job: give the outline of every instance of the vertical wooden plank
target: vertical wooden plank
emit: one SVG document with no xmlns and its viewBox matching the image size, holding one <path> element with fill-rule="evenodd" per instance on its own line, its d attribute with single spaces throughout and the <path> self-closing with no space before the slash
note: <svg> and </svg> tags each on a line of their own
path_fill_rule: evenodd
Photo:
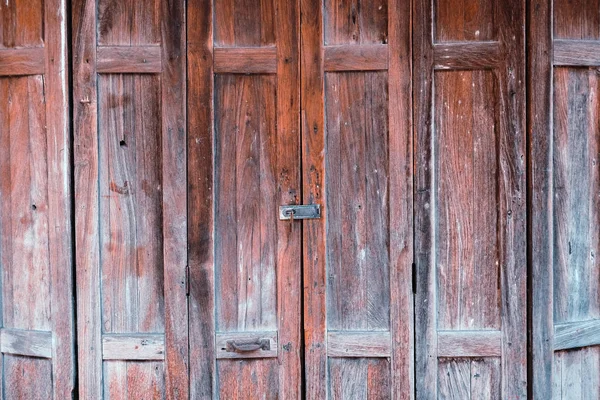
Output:
<svg viewBox="0 0 600 400">
<path fill-rule="evenodd" d="M 274 0 L 275 12 L 273 21 L 275 37 L 277 41 L 277 73 L 278 79 L 276 102 L 277 140 L 275 150 L 277 154 L 275 187 L 278 204 L 298 204 L 301 200 L 301 188 L 300 88 L 301 83 L 300 68 L 300 1 Z M 302 364 L 301 354 L 303 354 L 301 334 L 302 311 L 302 227 L 298 224 L 279 221 L 276 225 L 277 243 L 276 254 L 277 272 L 277 306 L 279 345 L 278 361 L 280 365 L 279 372 L 279 394 L 281 398 L 298 399 L 302 397 Z"/>
<path fill-rule="evenodd" d="M 498 35 L 499 41 L 506 46 L 505 63 L 500 69 L 498 95 L 500 107 L 499 114 L 499 152 L 500 158 L 498 164 L 499 178 L 501 183 L 499 191 L 499 226 L 501 246 L 500 254 L 502 295 L 501 294 L 503 342 L 512 344 L 504 348 L 502 358 L 502 397 L 511 398 L 524 398 L 527 394 L 527 339 L 524 333 L 527 327 L 526 277 L 527 273 L 526 209 L 525 148 L 525 81 L 524 44 L 525 0 L 511 0 L 497 11 Z"/>
<path fill-rule="evenodd" d="M 433 181 L 434 159 L 432 115 L 433 73 L 431 62 L 433 58 L 431 30 L 432 24 L 432 3 L 427 0 L 418 0 L 413 3 L 413 117 L 415 129 L 415 187 L 414 191 L 415 229 L 414 234 L 417 290 L 415 297 L 415 338 L 422 339 L 415 344 L 415 388 L 416 398 L 429 398 L 434 399 L 438 397 L 437 321 L 437 301 L 434 291 L 428 289 L 436 284 L 436 274 L 434 250 L 435 241 L 432 211 L 436 206 L 434 201 L 435 191 L 432 185 Z"/>
<path fill-rule="evenodd" d="M 455 400 L 464 399 L 466 400 L 471 399 L 471 390 L 470 361 L 467 359 L 440 359 L 438 367 L 439 369 L 438 374 L 439 384 L 438 382 L 439 391 L 438 398 L 445 399 L 451 399 Z M 424 398 L 429 398 L 425 396 Z"/>
<path fill-rule="evenodd" d="M 46 37 L 50 39 L 45 41 L 46 56 L 45 75 L 46 111 L 46 126 L 48 161 L 49 185 L 48 190 L 49 194 L 48 211 L 50 221 L 49 242 L 52 292 L 51 297 L 53 344 L 52 359 L 53 399 L 70 398 L 75 389 L 75 366 L 73 298 L 74 293 L 73 282 L 73 267 L 72 218 L 71 156 L 72 154 L 69 124 L 71 113 L 69 106 L 69 86 L 67 49 L 67 3 L 63 0 L 45 0 L 44 27 Z"/>
<path fill-rule="evenodd" d="M 76 283 L 78 291 L 77 313 L 78 317 L 78 365 L 79 397 L 84 398 L 102 398 L 102 360 L 100 295 L 99 256 L 99 222 L 97 217 L 99 212 L 98 195 L 98 162 L 97 105 L 96 44 L 96 3 L 88 0 L 76 0 L 72 2 L 73 62 L 73 102 L 75 157 L 75 223 L 77 227 L 75 236 L 77 275 Z"/>
<path fill-rule="evenodd" d="M 213 251 L 214 220 L 213 213 L 213 86 L 213 0 L 190 0 L 187 4 L 187 64 L 188 72 L 187 77 L 188 139 L 187 143 L 188 155 L 188 258 L 190 279 L 189 286 L 190 293 L 189 302 L 190 384 L 190 398 L 211 399 L 215 396 L 215 356 L 214 352 L 215 324 L 215 298 Z M 218 1 L 215 6 L 231 4 L 230 2 Z"/>
<path fill-rule="evenodd" d="M 530 326 L 529 336 L 530 350 L 529 368 L 531 381 L 528 396 L 533 399 L 550 399 L 556 391 L 556 386 L 560 384 L 560 371 L 553 373 L 553 352 L 552 337 L 554 332 L 553 323 L 553 302 L 547 300 L 554 297 L 552 273 L 553 269 L 552 234 L 553 225 L 550 213 L 552 201 L 552 171 L 549 167 L 551 163 L 552 133 L 552 68 L 551 59 L 552 37 L 552 2 L 540 0 L 528 0 L 529 12 L 527 22 L 527 99 L 528 163 L 528 197 L 529 247 L 528 256 L 530 264 L 529 294 Z"/>
<path fill-rule="evenodd" d="M 168 205 L 163 212 L 164 252 L 165 337 L 166 347 L 165 351 L 167 399 L 185 398 L 189 397 L 187 305 L 187 203 L 185 193 L 187 188 L 186 93 L 185 8 L 183 0 L 169 0 L 161 3 L 161 43 L 163 72 L 162 77 L 162 116 L 163 186 L 163 204 Z"/>
<path fill-rule="evenodd" d="M 12 220 L 8 216 L 12 214 L 10 198 L 7 194 L 9 193 L 12 183 L 10 179 L 1 179 L 0 184 L 0 244 L 2 251 L 0 251 L 0 263 L 3 267 L 10 265 L 12 252 Z M 10 119 L 5 117 L 9 115 L 10 89 L 9 80 L 5 78 L 0 78 L 0 96 L 9 100 L 0 104 L 0 115 L 4 116 L 0 120 L 0 148 L 6 149 L 10 149 Z M 10 176 L 11 156 L 10 151 L 0 151 L 0 176 Z M 4 299 L 5 293 L 4 274 L 0 272 L 0 289 L 2 294 L 0 297 L 0 322 L 4 327 Z M 0 355 L 0 371 L 4 371 L 4 357 Z M 4 393 L 4 379 L 0 379 L 0 393 Z"/>
<path fill-rule="evenodd" d="M 413 230 L 413 117 L 412 74 L 413 54 L 412 45 L 413 33 L 411 2 L 399 0 L 389 0 L 388 5 L 389 67 L 388 71 L 389 165 L 389 190 L 390 206 L 389 223 L 390 239 L 389 243 L 390 263 L 390 329 L 392 333 L 391 386 L 392 398 L 408 400 L 414 398 L 415 373 L 414 366 L 414 298 L 412 290 L 413 275 L 412 264 L 414 255 Z"/>
<path fill-rule="evenodd" d="M 303 204 L 322 204 L 324 187 L 324 111 L 323 52 L 322 48 L 323 28 L 322 2 L 318 0 L 300 0 L 301 14 L 301 108 L 303 184 Z M 303 234 L 304 272 L 305 376 L 307 398 L 326 398 L 327 357 L 325 332 L 326 326 L 325 296 L 326 288 L 325 218 L 305 222 Z M 327 216 L 328 209 L 321 210 Z"/>
</svg>

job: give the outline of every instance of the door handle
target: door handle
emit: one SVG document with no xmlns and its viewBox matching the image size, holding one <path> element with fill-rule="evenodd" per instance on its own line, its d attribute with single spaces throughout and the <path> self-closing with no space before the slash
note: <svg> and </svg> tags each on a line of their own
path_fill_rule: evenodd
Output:
<svg viewBox="0 0 600 400">
<path fill-rule="evenodd" d="M 251 352 L 259 350 L 270 350 L 270 340 L 266 339 L 256 338 L 258 339 L 247 341 L 239 341 L 231 340 L 226 342 L 226 347 L 227 351 L 231 352 L 242 353 Z"/>
<path fill-rule="evenodd" d="M 321 215 L 321 210 L 319 204 L 313 204 L 309 205 L 288 205 L 280 206 L 279 211 L 279 220 L 292 220 L 315 219 L 320 219 Z"/>
</svg>

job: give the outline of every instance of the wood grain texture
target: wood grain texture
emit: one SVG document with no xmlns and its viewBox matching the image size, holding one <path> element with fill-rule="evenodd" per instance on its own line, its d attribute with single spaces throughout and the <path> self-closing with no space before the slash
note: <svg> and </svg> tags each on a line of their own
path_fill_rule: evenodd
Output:
<svg viewBox="0 0 600 400">
<path fill-rule="evenodd" d="M 188 228 L 189 299 L 190 391 L 190 398 L 211 399 L 216 396 L 215 316 L 214 243 L 213 182 L 214 161 L 213 154 L 214 143 L 213 128 L 214 85 L 213 64 L 213 0 L 190 0 L 187 4 L 187 134 L 187 177 Z"/>
<path fill-rule="evenodd" d="M 549 26 L 553 26 L 554 30 L 553 34 L 556 39 L 600 39 L 600 2 L 597 0 L 553 0 L 552 4 L 553 14 L 553 23 Z"/>
<path fill-rule="evenodd" d="M 388 70 L 388 45 L 376 44 L 378 45 L 349 45 L 327 46 L 324 49 L 324 69 L 329 72 L 340 71 L 365 71 Z"/>
<path fill-rule="evenodd" d="M 47 32 L 44 32 L 46 12 L 50 11 L 51 9 L 46 8 L 43 0 L 21 1 L 7 1 L 0 5 L 0 49 L 9 48 L 22 48 L 43 47 L 46 41 Z M 64 8 L 55 8 L 54 12 L 64 13 Z M 56 26 L 50 26 L 51 30 L 56 28 Z"/>
<path fill-rule="evenodd" d="M 434 68 L 442 70 L 447 69 L 451 70 L 456 69 L 471 69 L 475 70 L 496 68 L 499 64 L 502 58 L 501 46 L 498 42 L 488 41 L 490 42 L 470 42 L 439 44 L 434 45 Z"/>
<path fill-rule="evenodd" d="M 367 357 L 373 358 L 378 357 L 391 357 L 391 337 L 390 332 L 378 332 L 374 331 L 366 332 L 329 331 L 327 336 L 328 346 L 328 357 L 352 357 L 354 358 Z"/>
<path fill-rule="evenodd" d="M 416 355 L 417 397 L 466 396 L 462 386 L 448 386 L 441 381 L 443 362 L 438 363 L 437 330 L 502 330 L 502 343 L 512 343 L 502 347 L 501 372 L 494 375 L 493 386 L 499 388 L 499 398 L 525 398 L 527 385 L 526 341 L 526 244 L 524 96 L 524 2 L 464 1 L 462 5 L 449 1 L 437 1 L 433 8 L 427 0 L 415 4 L 415 79 L 414 87 L 416 135 L 416 220 L 415 243 L 417 276 L 416 315 L 417 345 Z M 432 30 L 436 42 L 461 41 L 466 50 L 476 42 L 498 40 L 502 57 L 492 70 L 465 71 L 459 65 L 451 72 L 433 72 L 435 62 Z M 464 376 L 463 366 L 450 364 L 458 376 Z"/>
<path fill-rule="evenodd" d="M 501 357 L 503 345 L 501 331 L 487 331 L 483 330 L 475 331 L 462 331 L 452 330 L 450 331 L 438 331 L 438 356 L 451 358 L 458 357 Z"/>
<path fill-rule="evenodd" d="M 222 74 L 227 73 L 258 74 L 273 74 L 277 72 L 277 47 L 245 48 L 234 47 L 230 48 L 214 48 L 214 72 Z"/>
<path fill-rule="evenodd" d="M 600 41 L 582 40 L 554 40 L 554 53 L 553 63 L 557 66 L 600 66 L 600 56 L 598 55 L 600 51 Z"/>
<path fill-rule="evenodd" d="M 229 0 L 227 1 L 217 1 L 214 5 L 214 45 L 220 47 L 248 47 L 271 46 L 282 37 L 275 35 L 277 23 L 285 24 L 284 20 L 276 20 L 275 8 L 276 0 Z"/>
<path fill-rule="evenodd" d="M 302 194 L 303 204 L 321 204 L 325 218 L 303 222 L 303 275 L 305 366 L 305 397 L 310 398 L 327 398 L 327 388 L 326 307 L 325 296 L 327 285 L 325 235 L 326 221 L 329 211 L 327 207 L 323 208 L 325 171 L 324 155 L 325 141 L 323 51 L 323 12 L 321 0 L 300 0 L 301 18 L 301 48 L 300 52 L 302 77 L 301 82 L 301 109 L 302 155 Z"/>
<path fill-rule="evenodd" d="M 496 358 L 442 358 L 439 363 L 438 379 L 439 393 L 440 398 L 447 399 L 501 399 L 501 388 L 500 384 L 501 376 L 500 360 Z"/>
<path fill-rule="evenodd" d="M 159 73 L 162 71 L 160 50 L 160 46 L 137 46 L 133 47 L 119 46 L 100 46 L 97 50 L 97 73 Z"/>
<path fill-rule="evenodd" d="M 529 223 L 530 246 L 529 250 L 530 264 L 529 297 L 531 330 L 529 334 L 530 351 L 529 362 L 531 380 L 528 396 L 534 399 L 544 399 L 553 398 L 554 385 L 558 383 L 553 377 L 553 302 L 547 300 L 553 298 L 552 227 L 552 219 L 550 213 L 552 197 L 551 171 L 548 167 L 551 163 L 551 153 L 552 71 L 551 50 L 552 52 L 551 3 L 543 0 L 529 0 L 528 5 L 529 9 L 527 47 L 527 108 L 528 120 L 527 124 L 529 151 L 528 157 Z"/>
<path fill-rule="evenodd" d="M 352 1 L 334 0 L 326 0 L 322 2 L 323 6 L 324 23 L 324 44 L 328 46 L 331 45 L 354 44 L 385 44 L 388 40 L 388 5 L 386 1 L 351 0 Z"/>
<path fill-rule="evenodd" d="M 213 128 L 214 85 L 213 64 L 213 0 L 189 0 L 187 4 L 187 134 L 187 177 L 188 228 L 189 299 L 190 391 L 190 398 L 211 399 L 216 396 L 215 316 L 214 243 L 213 182 L 214 161 L 213 154 L 214 143 Z"/>
<path fill-rule="evenodd" d="M 0 50 L 0 76 L 11 76 L 34 75 L 40 75 L 45 73 L 45 56 L 43 48 L 34 48 L 32 49 L 20 49 Z"/>
<path fill-rule="evenodd" d="M 278 378 L 279 366 L 277 360 L 273 358 L 267 359 L 241 360 L 227 359 L 217 360 L 217 369 L 220 382 L 227 382 L 227 385 L 220 385 L 218 395 L 222 399 L 249 399 L 257 395 L 264 399 L 271 400 L 279 399 L 278 395 L 280 391 Z"/>
<path fill-rule="evenodd" d="M 415 375 L 414 370 L 414 312 L 413 275 L 414 250 L 413 167 L 413 140 L 412 109 L 413 105 L 412 86 L 413 62 L 412 39 L 412 3 L 400 0 L 388 1 L 388 32 L 389 60 L 388 83 L 389 153 L 389 198 L 393 200 L 390 205 L 389 223 L 390 237 L 389 247 L 390 261 L 390 325 L 392 350 L 391 363 L 391 390 L 393 398 L 410 400 L 414 398 Z"/>
<path fill-rule="evenodd" d="M 570 349 L 583 347 L 596 346 L 600 345 L 600 321 L 596 319 L 586 321 L 574 322 L 559 324 L 555 325 L 554 342 L 554 347 L 555 351 L 560 350 Z"/>
<path fill-rule="evenodd" d="M 4 373 L 0 389 L 5 397 L 60 398 L 71 396 L 74 383 L 73 303 L 72 272 L 70 159 L 68 93 L 68 70 L 66 66 L 66 3 L 59 0 L 45 1 L 13 1 L 0 4 L 0 95 L 4 100 L 0 108 L 0 172 L 3 178 L 0 187 L 0 250 L 2 313 L 2 329 L 0 346 L 5 354 L 0 366 Z M 45 361 L 37 358 L 53 358 Z"/>
<path fill-rule="evenodd" d="M 99 213 L 98 160 L 97 103 L 96 44 L 96 14 L 95 3 L 87 0 L 74 0 L 72 5 L 73 57 L 73 90 L 74 162 L 75 226 L 83 227 L 75 230 L 76 261 L 76 282 L 78 297 L 77 305 L 78 368 L 79 396 L 83 398 L 101 398 L 102 391 L 101 320 L 100 275 L 98 269 L 100 260 L 99 249 Z"/>
<path fill-rule="evenodd" d="M 30 330 L 4 328 L 0 330 L 0 351 L 5 354 L 43 358 L 52 358 L 52 350 L 53 335 L 51 331 L 38 331 Z"/>
<path fill-rule="evenodd" d="M 165 345 L 164 335 L 160 334 L 104 334 L 102 339 L 103 347 L 102 352 L 103 360 L 151 360 L 164 361 Z"/>
<path fill-rule="evenodd" d="M 184 11 L 183 2 L 99 2 L 86 1 L 74 3 L 73 24 L 77 37 L 74 47 L 74 58 L 76 221 L 83 226 L 76 238 L 78 248 L 87 250 L 79 255 L 78 287 L 81 291 L 78 306 L 80 318 L 80 396 L 100 399 L 104 394 L 118 398 L 138 393 L 144 396 L 174 398 L 187 397 L 189 392 L 187 356 L 188 346 L 187 315 L 187 287 L 186 276 L 187 254 L 187 202 L 181 195 L 186 189 L 186 127 L 185 106 Z M 164 335 L 164 355 L 159 362 L 107 361 L 103 364 L 101 332 L 137 335 L 141 333 Z M 130 46 L 131 55 L 146 52 L 163 67 L 155 75 L 140 74 L 135 57 L 129 60 L 138 73 L 99 75 L 96 50 L 98 46 Z M 99 47 L 98 56 L 124 59 L 127 49 Z"/>
<path fill-rule="evenodd" d="M 494 3 L 488 0 L 434 0 L 434 16 L 435 14 L 434 37 L 436 42 L 475 41 L 497 40 L 499 27 L 498 26 L 499 21 L 495 10 Z"/>
<path fill-rule="evenodd" d="M 339 358 L 329 358 L 328 365 L 330 380 L 327 399 L 389 399 L 393 398 L 389 390 L 391 386 L 390 369 L 390 364 L 389 359 L 384 358 L 380 359 L 366 358 L 349 359 Z"/>
</svg>

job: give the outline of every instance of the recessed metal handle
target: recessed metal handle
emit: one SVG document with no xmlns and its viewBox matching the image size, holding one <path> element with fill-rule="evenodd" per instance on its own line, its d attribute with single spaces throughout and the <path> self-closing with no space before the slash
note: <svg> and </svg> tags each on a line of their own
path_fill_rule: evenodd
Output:
<svg viewBox="0 0 600 400">
<path fill-rule="evenodd" d="M 280 206 L 279 211 L 279 220 L 292 220 L 315 219 L 319 219 L 321 215 L 320 205 L 316 204 L 310 205 L 290 205 Z"/>
<path fill-rule="evenodd" d="M 231 340 L 226 342 L 226 347 L 227 351 L 232 352 L 242 353 L 251 352 L 259 350 L 270 350 L 270 339 L 265 339 L 258 338 L 250 341 L 239 341 Z"/>
</svg>

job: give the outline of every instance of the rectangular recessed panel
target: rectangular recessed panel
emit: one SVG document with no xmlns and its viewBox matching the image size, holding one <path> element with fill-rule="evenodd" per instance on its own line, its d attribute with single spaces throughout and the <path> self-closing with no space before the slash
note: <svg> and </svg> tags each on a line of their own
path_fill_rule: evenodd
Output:
<svg viewBox="0 0 600 400">
<path fill-rule="evenodd" d="M 4 0 L 0 6 L 0 49 L 4 48 L 27 47 L 39 47 L 43 45 L 44 25 L 44 0 Z"/>
<path fill-rule="evenodd" d="M 501 363 L 499 358 L 440 358 L 438 366 L 438 399 L 476 399 L 497 400 L 501 399 Z"/>
<path fill-rule="evenodd" d="M 242 360 L 232 359 L 223 359 L 217 360 L 217 372 L 218 376 L 217 389 L 221 399 L 241 399 L 258 397 L 268 399 L 276 399 L 280 390 L 279 381 L 280 366 L 276 358 L 270 358 L 268 359 Z"/>
<path fill-rule="evenodd" d="M 10 399 L 53 399 L 53 394 L 52 364 L 51 360 L 45 359 L 11 355 L 3 355 L 3 362 L 4 383 L 3 392 L 3 398 Z"/>
<path fill-rule="evenodd" d="M 120 361 L 105 361 L 103 364 L 103 370 L 104 398 L 109 399 L 126 399 L 130 398 L 143 399 L 165 399 L 165 366 L 163 361 L 146 361 L 142 362 Z"/>
<path fill-rule="evenodd" d="M 434 13 L 435 41 L 440 42 L 465 41 L 487 41 L 497 39 L 495 9 L 495 0 L 434 0 Z"/>
<path fill-rule="evenodd" d="M 388 330 L 390 326 L 389 237 L 389 209 L 388 186 L 389 182 L 388 133 L 388 89 L 387 73 L 383 72 L 353 73 L 328 73 L 325 80 L 326 124 L 325 142 L 326 185 L 326 199 L 325 212 L 327 216 L 327 325 L 329 330 Z"/>
<path fill-rule="evenodd" d="M 558 39 L 600 39 L 600 0 L 555 0 L 552 2 L 554 13 L 554 37 Z"/>
<path fill-rule="evenodd" d="M 97 31 L 98 45 L 106 45 L 133 46 L 159 44 L 161 40 L 160 33 L 161 0 L 97 0 L 98 14 Z M 174 21 L 166 21 L 165 19 L 164 23 L 174 23 Z"/>
<path fill-rule="evenodd" d="M 324 0 L 324 37 L 326 45 L 357 44 L 385 44 L 388 40 L 388 0 Z"/>
<path fill-rule="evenodd" d="M 600 273 L 598 267 L 600 247 L 600 144 L 598 102 L 600 91 L 600 83 L 596 69 L 580 68 L 556 68 L 554 76 L 554 121 L 553 144 L 553 209 L 554 241 L 553 245 L 554 265 L 554 323 L 565 323 L 600 318 L 600 297 L 596 295 L 600 289 Z"/>
<path fill-rule="evenodd" d="M 588 347 L 574 350 L 560 351 L 554 353 L 552 377 L 553 377 L 552 386 L 553 399 L 596 399 L 600 398 L 600 346 Z"/>
<path fill-rule="evenodd" d="M 328 376 L 329 380 L 328 389 L 329 398 L 333 400 L 344 399 L 392 399 L 391 380 L 391 364 L 389 358 L 330 358 L 328 361 Z"/>
<path fill-rule="evenodd" d="M 164 332 L 164 320 L 163 206 L 161 132 L 161 81 L 157 75 L 101 75 L 98 80 L 99 112 L 99 169 L 100 243 L 102 290 L 102 327 L 104 333 Z"/>
<path fill-rule="evenodd" d="M 215 195 L 216 207 L 215 224 L 216 314 L 217 330 L 222 333 L 277 329 L 277 243 L 278 205 L 276 168 L 278 157 L 286 157 L 277 153 L 276 117 L 275 113 L 276 95 L 276 80 L 274 76 L 256 75 L 218 75 L 215 81 Z"/>
<path fill-rule="evenodd" d="M 215 46 L 231 47 L 254 47 L 275 45 L 276 17 L 275 5 L 273 0 L 220 0 L 214 2 L 214 42 Z"/>
<path fill-rule="evenodd" d="M 495 102 L 496 94 L 494 74 L 490 71 L 435 72 L 434 101 L 436 111 L 434 124 L 435 150 L 435 253 L 437 268 L 437 310 L 438 330 L 500 329 L 500 235 L 498 181 L 500 172 Z"/>
<path fill-rule="evenodd" d="M 0 78 L 0 153 L 0 264 L 2 268 L 2 305 L 3 327 L 47 331 L 52 330 L 50 305 L 51 297 L 50 283 L 51 279 L 49 237 L 48 145 L 46 130 L 46 112 L 44 80 L 42 76 Z"/>
</svg>

